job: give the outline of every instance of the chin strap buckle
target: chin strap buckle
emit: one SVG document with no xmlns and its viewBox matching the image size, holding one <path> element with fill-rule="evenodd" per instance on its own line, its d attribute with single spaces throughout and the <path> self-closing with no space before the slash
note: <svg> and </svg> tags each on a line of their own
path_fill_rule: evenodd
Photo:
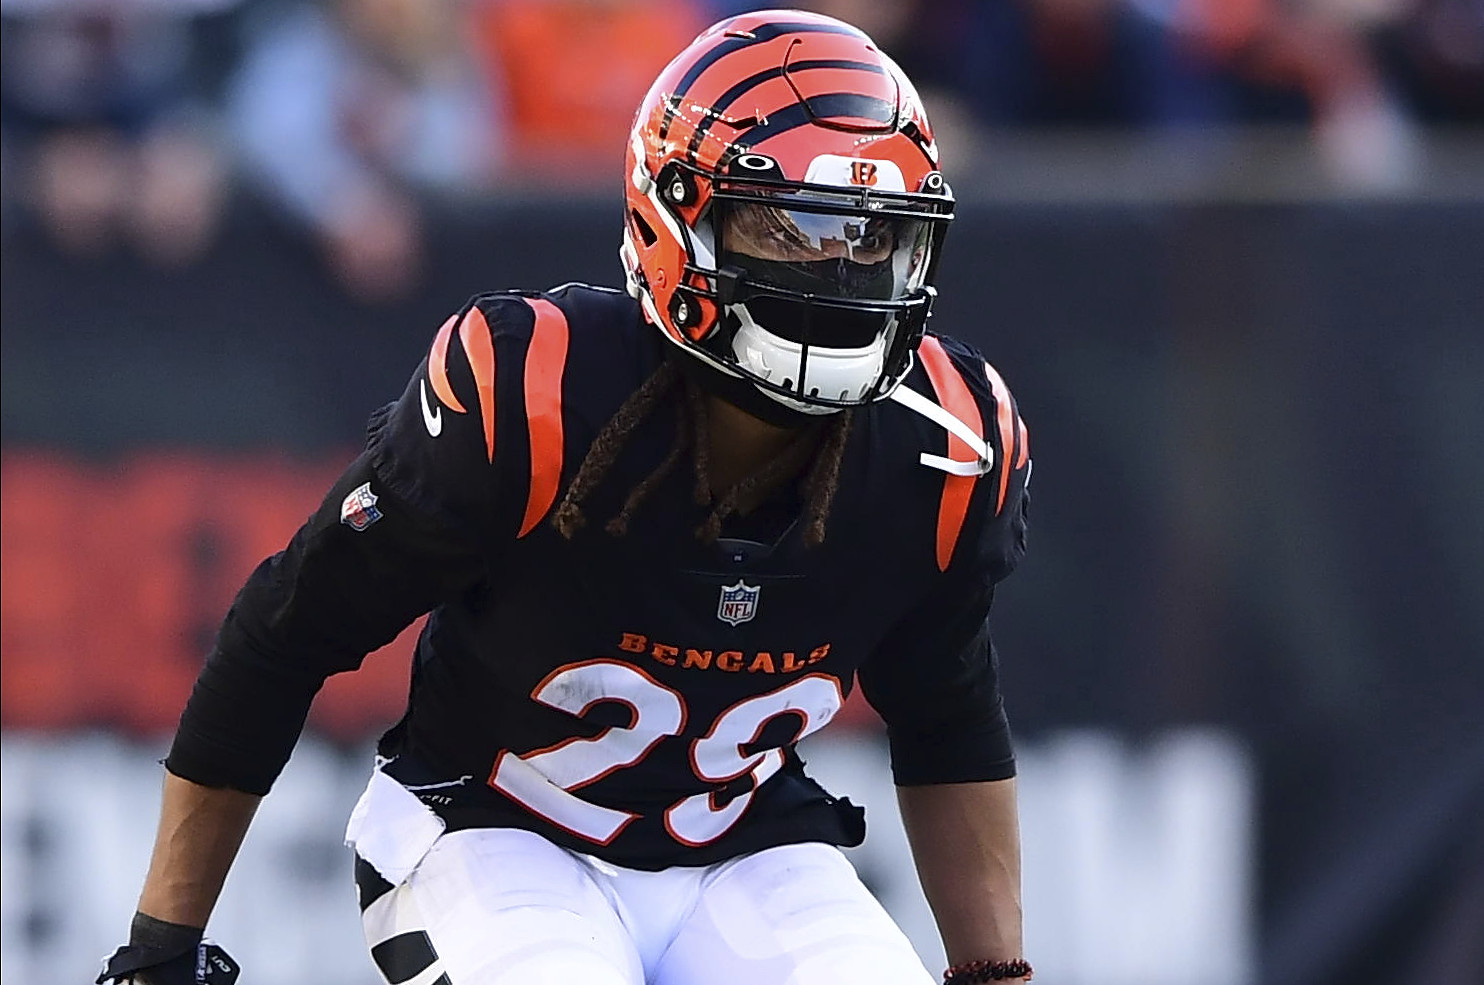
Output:
<svg viewBox="0 0 1484 985">
<path fill-rule="evenodd" d="M 964 442 L 975 456 L 973 460 L 961 460 L 922 452 L 919 457 L 920 464 L 957 476 L 976 477 L 989 473 L 994 467 L 994 449 L 967 424 L 940 405 L 902 383 L 891 392 L 890 399 L 939 425 Z"/>
<path fill-rule="evenodd" d="M 724 308 L 745 299 L 742 289 L 745 273 L 741 268 L 729 265 L 717 269 L 714 274 L 716 299 L 720 307 Z"/>
</svg>

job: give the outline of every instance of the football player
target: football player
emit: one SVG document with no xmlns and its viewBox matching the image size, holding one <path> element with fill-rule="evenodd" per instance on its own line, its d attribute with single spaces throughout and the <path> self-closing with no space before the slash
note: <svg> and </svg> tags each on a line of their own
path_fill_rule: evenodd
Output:
<svg viewBox="0 0 1484 985">
<path fill-rule="evenodd" d="M 201 934 L 255 808 L 290 755 L 316 690 L 423 616 L 405 717 L 381 738 L 377 765 L 347 828 L 370 953 L 387 982 L 423 985 L 927 985 L 932 976 L 839 851 L 863 840 L 862 812 L 810 779 L 794 744 L 829 723 L 856 682 L 887 724 L 892 767 L 918 871 L 947 948 L 953 985 L 1029 978 L 1022 948 L 1014 762 L 987 619 L 996 587 L 1024 554 L 1028 434 L 1001 376 L 971 347 L 925 330 L 953 199 L 914 86 L 857 28 L 820 15 L 776 10 L 733 17 L 705 31 L 663 71 L 639 108 L 628 146 L 622 250 L 627 292 L 582 285 L 477 296 L 442 325 L 402 396 L 371 417 L 366 448 L 287 547 L 254 571 L 231 608 L 184 713 L 166 767 L 162 822 L 132 932 L 99 980 L 180 985 L 236 974 Z"/>
</svg>

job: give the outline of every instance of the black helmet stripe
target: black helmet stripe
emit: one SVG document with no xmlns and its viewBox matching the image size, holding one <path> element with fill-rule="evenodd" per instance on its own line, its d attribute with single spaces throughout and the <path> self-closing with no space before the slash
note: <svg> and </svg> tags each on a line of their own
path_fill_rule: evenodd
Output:
<svg viewBox="0 0 1484 985">
<path fill-rule="evenodd" d="M 770 115 L 766 123 L 758 125 L 738 136 L 736 145 L 746 147 L 756 147 L 766 141 L 801 126 L 814 123 L 837 129 L 884 133 L 895 128 L 898 108 L 885 101 L 855 93 L 830 93 L 809 98 Z M 821 119 L 828 117 L 852 117 L 880 122 L 869 130 L 848 125 L 835 124 Z"/>
<path fill-rule="evenodd" d="M 813 33 L 825 33 L 858 37 L 869 40 L 863 32 L 844 24 L 782 22 L 771 24 L 762 24 L 747 30 L 751 37 L 727 36 L 698 57 L 680 80 L 671 96 L 670 104 L 674 107 L 707 68 L 734 51 L 790 34 Z M 667 135 L 673 116 L 673 108 L 666 113 L 659 135 L 662 139 Z"/>
<path fill-rule="evenodd" d="M 718 98 L 702 121 L 696 127 L 687 147 L 688 158 L 693 162 L 701 144 L 713 123 L 729 109 L 736 101 L 761 84 L 784 74 L 785 66 L 776 66 L 753 75 L 731 87 Z M 789 73 L 818 69 L 839 69 L 868 71 L 883 76 L 886 71 L 876 64 L 845 59 L 817 59 L 788 64 L 787 69 Z"/>
</svg>

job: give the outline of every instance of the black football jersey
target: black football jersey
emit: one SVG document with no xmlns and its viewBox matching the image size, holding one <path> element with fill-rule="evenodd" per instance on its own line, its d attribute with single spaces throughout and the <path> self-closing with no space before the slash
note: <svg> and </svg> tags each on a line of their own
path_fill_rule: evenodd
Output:
<svg viewBox="0 0 1484 985">
<path fill-rule="evenodd" d="M 678 424 L 673 405 L 664 401 L 638 425 L 582 508 L 589 521 L 569 541 L 554 528 L 550 515 L 601 427 L 666 357 L 666 342 L 625 294 L 572 284 L 543 294 L 484 294 L 446 321 L 400 399 L 372 416 L 366 448 L 287 549 L 257 570 L 234 605 L 184 718 L 168 767 L 187 778 L 265 791 L 287 757 L 313 693 L 328 674 L 349 669 L 424 613 L 405 717 L 381 739 L 382 769 L 420 795 L 453 828 L 514 825 L 617 864 L 643 868 L 706 863 L 778 844 L 812 840 L 854 845 L 864 836 L 860 812 L 808 778 L 793 745 L 832 720 L 857 680 L 888 725 L 896 781 L 906 784 L 996 779 L 1014 774 L 987 623 L 995 587 L 1025 551 L 1027 432 L 999 375 L 967 345 L 929 335 L 905 384 L 984 438 L 978 458 L 939 421 L 894 401 L 856 410 L 823 543 L 809 548 L 802 539 L 801 494 L 790 482 L 744 516 L 728 517 L 713 544 L 696 536 L 712 507 L 696 503 L 692 470 L 675 467 L 648 495 L 621 536 L 604 529 L 630 492 L 671 450 Z"/>
</svg>

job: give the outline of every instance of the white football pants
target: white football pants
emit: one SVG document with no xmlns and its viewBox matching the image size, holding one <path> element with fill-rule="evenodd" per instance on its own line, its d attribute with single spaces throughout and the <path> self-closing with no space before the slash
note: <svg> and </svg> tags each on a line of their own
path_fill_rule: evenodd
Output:
<svg viewBox="0 0 1484 985">
<path fill-rule="evenodd" d="M 783 846 L 709 866 L 649 872 L 619 867 L 557 846 L 534 833 L 513 829 L 472 829 L 441 835 L 404 881 L 372 900 L 362 915 L 368 944 L 389 985 L 840 985 L 932 985 L 933 981 L 903 934 L 865 888 L 840 850 L 817 842 Z"/>
</svg>

